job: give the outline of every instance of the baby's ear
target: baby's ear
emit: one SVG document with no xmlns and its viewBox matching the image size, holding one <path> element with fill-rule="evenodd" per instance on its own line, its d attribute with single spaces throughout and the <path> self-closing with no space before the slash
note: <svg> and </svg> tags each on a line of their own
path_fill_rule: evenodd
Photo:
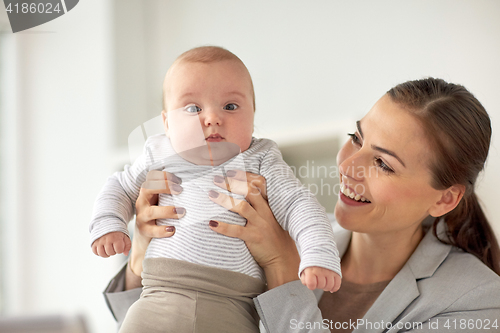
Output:
<svg viewBox="0 0 500 333">
<path fill-rule="evenodd" d="M 163 109 L 161 113 L 162 119 L 162 121 L 165 132 L 167 136 L 168 137 L 169 137 L 168 122 L 167 116 L 167 112 L 164 110 Z"/>
</svg>

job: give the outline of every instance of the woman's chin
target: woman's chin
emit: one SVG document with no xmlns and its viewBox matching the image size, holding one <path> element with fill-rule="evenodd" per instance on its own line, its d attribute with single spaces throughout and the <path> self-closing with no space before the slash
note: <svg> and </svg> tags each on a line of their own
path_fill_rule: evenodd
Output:
<svg viewBox="0 0 500 333">
<path fill-rule="evenodd" d="M 349 223 L 347 223 L 348 217 L 346 213 L 347 212 L 344 212 L 340 206 L 341 205 L 337 202 L 334 213 L 335 219 L 338 224 L 345 229 L 349 229 L 347 227 Z"/>
<path fill-rule="evenodd" d="M 360 229 L 360 221 L 362 224 L 362 216 L 361 218 L 356 216 L 352 212 L 348 212 L 343 209 L 340 205 L 342 204 L 338 203 L 336 204 L 334 215 L 336 220 L 339 225 L 344 229 L 356 232 L 362 232 L 362 226 Z"/>
</svg>

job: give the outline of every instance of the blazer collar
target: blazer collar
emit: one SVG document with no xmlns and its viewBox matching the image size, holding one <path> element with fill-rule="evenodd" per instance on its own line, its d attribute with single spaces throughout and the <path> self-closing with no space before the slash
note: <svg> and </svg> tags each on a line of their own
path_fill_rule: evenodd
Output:
<svg viewBox="0 0 500 333">
<path fill-rule="evenodd" d="M 381 327 L 382 319 L 384 323 L 395 321 L 398 317 L 420 293 L 417 284 L 417 280 L 432 276 L 439 266 L 446 258 L 451 250 L 452 246 L 441 243 L 434 235 L 431 227 L 407 262 L 380 295 L 372 306 L 364 316 L 365 323 L 373 323 L 373 328 L 369 332 L 385 332 L 385 325 Z M 335 224 L 334 229 L 338 249 L 341 257 L 345 254 L 353 232 L 346 230 Z M 440 238 L 445 238 L 446 230 L 446 225 L 442 218 L 437 226 L 437 233 Z M 352 332 L 366 332 L 368 329 L 360 327 Z M 322 293 L 315 295 L 320 298 Z M 380 329 L 375 329 L 375 327 L 380 327 Z"/>
<path fill-rule="evenodd" d="M 441 242 L 434 236 L 431 226 L 423 239 L 417 248 L 407 262 L 408 265 L 417 279 L 427 278 L 433 275 L 437 269 L 446 258 L 451 250 L 452 246 Z M 447 226 L 442 218 L 438 223 L 436 229 L 436 233 L 440 239 L 447 239 Z"/>
</svg>

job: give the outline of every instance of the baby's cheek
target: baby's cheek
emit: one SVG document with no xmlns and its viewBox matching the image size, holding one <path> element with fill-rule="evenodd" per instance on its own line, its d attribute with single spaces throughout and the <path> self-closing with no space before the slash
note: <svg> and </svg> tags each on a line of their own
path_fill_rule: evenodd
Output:
<svg viewBox="0 0 500 333">
<path fill-rule="evenodd" d="M 231 128 L 232 135 L 236 142 L 240 148 L 242 152 L 248 149 L 251 143 L 254 126 L 254 111 L 247 108 L 241 115 L 237 118 L 232 119 Z"/>
<path fill-rule="evenodd" d="M 241 152 L 242 152 L 248 149 L 251 143 L 252 139 L 252 131 L 247 128 L 240 128 L 235 131 L 234 130 L 233 135 L 234 141 L 230 141 L 237 144 L 240 148 Z"/>
<path fill-rule="evenodd" d="M 182 128 L 170 129 L 170 139 L 175 150 L 178 152 L 186 151 L 195 148 L 206 145 L 204 134 L 200 126 L 182 126 Z"/>
<path fill-rule="evenodd" d="M 250 147 L 251 141 L 251 136 L 248 140 L 248 138 L 242 139 L 239 145 L 241 152 L 245 151 Z"/>
</svg>

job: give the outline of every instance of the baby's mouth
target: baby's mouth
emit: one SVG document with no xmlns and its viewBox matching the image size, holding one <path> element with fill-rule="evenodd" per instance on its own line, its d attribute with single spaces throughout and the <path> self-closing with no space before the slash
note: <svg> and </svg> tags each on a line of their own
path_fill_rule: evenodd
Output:
<svg viewBox="0 0 500 333">
<path fill-rule="evenodd" d="M 211 142 L 219 142 L 223 140 L 224 140 L 224 136 L 223 138 L 220 134 L 215 133 L 217 134 L 212 134 L 207 137 L 206 140 L 206 141 Z"/>
</svg>

